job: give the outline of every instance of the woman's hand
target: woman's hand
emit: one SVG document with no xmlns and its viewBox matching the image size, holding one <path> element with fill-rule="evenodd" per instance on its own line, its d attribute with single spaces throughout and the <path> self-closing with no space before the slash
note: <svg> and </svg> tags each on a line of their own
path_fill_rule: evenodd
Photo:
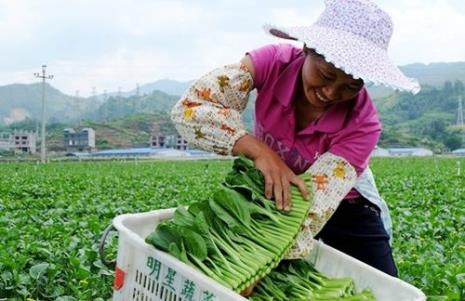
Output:
<svg viewBox="0 0 465 301">
<path fill-rule="evenodd" d="M 242 154 L 254 161 L 254 166 L 263 173 L 265 180 L 265 196 L 270 199 L 274 197 L 277 209 L 287 211 L 291 209 L 291 184 L 297 186 L 305 199 L 308 199 L 309 192 L 303 180 L 300 179 L 271 148 L 251 135 L 245 135 L 238 140 L 234 146 L 233 150 L 233 154 L 236 155 Z"/>
<path fill-rule="evenodd" d="M 254 289 L 257 284 L 258 284 L 259 280 L 257 281 L 253 284 L 247 288 L 243 290 L 240 294 L 240 295 L 244 297 L 248 297 L 252 294 Z"/>
<path fill-rule="evenodd" d="M 253 288 L 254 290 L 255 285 L 253 285 L 249 287 L 241 292 L 240 295 L 244 297 L 249 297 L 253 292 Z"/>
</svg>

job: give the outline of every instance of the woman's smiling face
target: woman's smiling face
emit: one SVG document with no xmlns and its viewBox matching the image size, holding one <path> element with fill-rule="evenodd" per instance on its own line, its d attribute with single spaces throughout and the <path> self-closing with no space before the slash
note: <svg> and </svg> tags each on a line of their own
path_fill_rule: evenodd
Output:
<svg viewBox="0 0 465 301">
<path fill-rule="evenodd" d="M 305 48 L 304 50 L 306 57 L 302 70 L 302 81 L 304 94 L 306 98 L 314 107 L 323 109 L 334 104 L 350 100 L 356 97 L 363 87 L 364 83 L 362 79 L 355 79 L 340 69 L 336 68 L 333 64 L 327 62 L 324 57 L 318 54 L 313 49 Z"/>
</svg>

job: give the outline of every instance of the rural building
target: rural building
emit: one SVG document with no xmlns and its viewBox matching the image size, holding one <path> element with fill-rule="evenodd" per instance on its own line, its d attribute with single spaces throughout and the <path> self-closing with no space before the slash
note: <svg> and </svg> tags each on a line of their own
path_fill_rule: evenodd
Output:
<svg viewBox="0 0 465 301">
<path fill-rule="evenodd" d="M 137 148 L 119 149 L 103 150 L 90 153 L 79 152 L 69 153 L 68 156 L 72 156 L 84 158 L 122 158 L 155 157 L 178 157 L 201 158 L 215 158 L 218 156 L 216 154 L 200 150 L 178 150 L 171 148 L 151 148 Z"/>
<path fill-rule="evenodd" d="M 168 141 L 167 137 L 162 133 L 159 122 L 154 122 L 152 126 L 151 133 L 151 135 L 149 143 L 151 148 L 163 148 L 168 147 L 167 143 Z"/>
<path fill-rule="evenodd" d="M 112 158 L 119 157 L 125 158 L 134 157 L 142 157 L 165 156 L 187 156 L 190 154 L 172 149 L 145 148 L 131 148 L 129 149 L 120 149 L 104 150 L 93 153 L 91 157 L 114 157 Z"/>
<path fill-rule="evenodd" d="M 95 131 L 91 128 L 84 128 L 78 132 L 71 128 L 66 128 L 64 131 L 64 146 L 67 152 L 74 152 L 79 151 L 77 152 L 88 151 L 95 151 Z"/>
<path fill-rule="evenodd" d="M 161 131 L 160 122 L 153 122 L 151 130 L 151 134 L 149 144 L 151 148 L 172 148 L 178 150 L 185 150 L 189 149 L 188 147 L 188 143 L 180 134 L 174 135 L 167 135 Z"/>
<path fill-rule="evenodd" d="M 150 147 L 153 148 L 172 148 L 178 150 L 189 150 L 188 143 L 182 136 L 178 135 L 168 135 L 166 136 L 162 134 L 157 134 L 159 135 L 152 135 L 150 139 Z"/>
<path fill-rule="evenodd" d="M 176 144 L 175 148 L 178 150 L 187 150 L 188 148 L 188 143 L 181 135 L 177 135 L 176 140 Z"/>
<path fill-rule="evenodd" d="M 376 146 L 374 150 L 372 151 L 371 156 L 374 157 L 385 157 L 390 156 L 390 154 L 388 150 L 380 147 Z"/>
<path fill-rule="evenodd" d="M 465 149 L 459 149 L 452 151 L 452 154 L 458 156 L 465 156 Z"/>
<path fill-rule="evenodd" d="M 423 148 L 389 148 L 387 149 L 388 151 L 390 156 L 432 156 L 433 152 L 431 150 Z"/>
<path fill-rule="evenodd" d="M 13 148 L 13 144 L 12 137 L 10 134 L 11 133 L 0 133 L 0 150 L 9 150 Z"/>
<path fill-rule="evenodd" d="M 10 135 L 11 143 L 16 153 L 17 152 L 24 153 L 35 154 L 37 150 L 36 145 L 37 137 L 36 133 L 32 131 L 20 130 L 15 130 L 11 136 Z"/>
<path fill-rule="evenodd" d="M 166 147 L 166 137 L 162 134 L 152 134 L 152 136 L 150 138 L 150 146 L 153 148 L 162 148 Z"/>
</svg>

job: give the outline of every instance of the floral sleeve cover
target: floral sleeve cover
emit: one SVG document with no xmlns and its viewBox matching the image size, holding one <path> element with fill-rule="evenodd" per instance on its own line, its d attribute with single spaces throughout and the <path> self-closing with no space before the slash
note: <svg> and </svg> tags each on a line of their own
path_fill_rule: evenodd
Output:
<svg viewBox="0 0 465 301">
<path fill-rule="evenodd" d="M 171 117 L 180 135 L 188 142 L 196 147 L 222 155 L 231 155 L 232 149 L 236 141 L 247 133 L 241 119 L 241 114 L 244 110 L 247 104 L 249 93 L 253 87 L 253 80 L 251 75 L 246 66 L 240 63 L 227 65 L 220 68 L 215 69 L 197 80 L 186 92 L 173 108 L 171 113 Z"/>
<path fill-rule="evenodd" d="M 337 208 L 342 200 L 353 187 L 357 177 L 354 167 L 348 163 L 345 159 L 327 152 L 320 156 L 307 171 L 310 175 L 312 180 L 313 200 L 313 204 L 309 211 L 307 218 L 302 225 L 294 245 L 285 257 L 288 259 L 293 259 L 307 256 L 312 248 L 313 237 L 319 232 L 330 218 Z"/>
</svg>

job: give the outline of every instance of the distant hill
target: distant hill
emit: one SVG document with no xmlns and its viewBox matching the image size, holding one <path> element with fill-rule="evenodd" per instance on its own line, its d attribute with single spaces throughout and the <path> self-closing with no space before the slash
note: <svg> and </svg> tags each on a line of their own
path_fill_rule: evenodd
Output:
<svg viewBox="0 0 465 301">
<path fill-rule="evenodd" d="M 154 128 L 160 129 L 164 134 L 169 135 L 176 134 L 176 131 L 167 114 L 163 113 L 154 113 L 152 114 L 137 114 L 109 121 L 101 121 L 83 120 L 80 126 L 74 123 L 58 123 L 50 124 L 47 128 L 47 149 L 50 151 L 64 151 L 63 138 L 63 130 L 70 127 L 78 130 L 86 127 L 90 127 L 94 129 L 96 134 L 96 147 L 100 149 L 138 147 L 144 147 L 149 146 L 149 140 Z M 34 131 L 36 126 L 36 121 L 29 119 L 13 124 L 12 128 Z M 0 131 L 5 129 L 0 127 Z"/>
<path fill-rule="evenodd" d="M 0 124 L 7 124 L 27 118 L 39 119 L 41 115 L 42 105 L 42 83 L 35 83 L 33 84 L 16 84 L 0 86 Z M 63 93 L 46 83 L 46 112 L 49 122 L 57 122 L 73 120 L 77 119 L 79 115 L 99 106 L 101 102 L 96 102 L 92 99 L 72 97 Z"/>
<path fill-rule="evenodd" d="M 453 63 L 442 63 L 420 64 L 419 63 L 402 66 L 400 68 L 408 77 L 412 77 L 418 79 L 421 85 L 433 86 L 438 88 L 443 86 L 446 81 L 454 82 L 458 80 L 465 82 L 465 62 L 457 62 Z M 374 98 L 386 97 L 390 94 L 394 93 L 393 90 L 383 86 L 374 86 L 368 88 L 370 95 Z"/>
<path fill-rule="evenodd" d="M 118 100 L 118 92 L 107 93 L 108 100 L 102 95 L 87 98 L 70 96 L 65 94 L 48 84 L 46 84 L 46 114 L 48 122 L 61 122 L 73 120 L 75 121 L 81 118 L 105 116 L 105 111 L 109 107 L 117 105 L 121 112 L 115 116 L 128 115 L 123 111 L 132 112 L 144 112 L 167 111 L 189 86 L 193 82 L 180 82 L 172 80 L 160 80 L 152 83 L 141 85 L 139 89 L 140 101 L 136 100 L 136 90 L 121 93 L 122 98 Z M 35 83 L 33 84 L 16 84 L 0 86 L 0 125 L 4 125 L 23 120 L 27 118 L 40 119 L 42 104 L 42 87 L 41 83 Z M 134 107 L 130 102 L 137 101 L 137 110 L 130 109 Z M 110 105 L 103 105 L 107 100 L 113 104 Z M 152 101 L 152 105 L 147 104 Z"/>
<path fill-rule="evenodd" d="M 380 143 L 383 146 L 426 146 L 438 151 L 450 149 L 456 149 L 464 146 L 465 129 L 461 129 L 456 126 L 457 117 L 458 101 L 459 97 L 465 100 L 465 88 L 463 82 L 458 81 L 453 84 L 447 81 L 441 88 L 425 85 L 422 91 L 417 95 L 413 95 L 405 92 L 393 94 L 384 98 L 374 99 L 381 118 L 384 128 Z"/>
<path fill-rule="evenodd" d="M 167 94 L 181 96 L 189 87 L 194 81 L 179 81 L 167 79 L 161 79 L 163 80 L 158 80 L 152 83 L 143 84 L 139 87 L 139 91 L 135 89 L 129 91 L 123 92 L 122 91 L 120 95 L 123 97 L 129 97 L 136 96 L 138 92 L 139 96 L 143 96 L 151 94 L 155 91 L 161 91 Z M 115 97 L 120 94 L 117 92 L 111 92 L 106 95 Z M 99 95 L 98 97 L 102 98 L 104 95 Z"/>
<path fill-rule="evenodd" d="M 445 81 L 449 81 L 453 82 L 456 80 L 460 80 L 465 83 L 465 62 L 455 62 L 451 63 L 442 63 L 420 64 L 408 64 L 400 68 L 410 77 L 418 78 L 421 83 L 424 84 L 436 87 L 441 87 Z"/>
<path fill-rule="evenodd" d="M 40 117 L 41 105 L 41 83 L 33 84 L 16 84 L 4 86 L 0 86 L 0 125 L 11 122 L 21 120 L 27 117 L 36 118 Z M 50 122 L 57 122 L 75 120 L 96 112 L 102 104 L 106 101 L 102 95 L 86 98 L 78 98 L 67 95 L 47 84 L 46 86 L 47 104 L 47 115 Z M 430 85 L 436 87 L 441 87 L 445 81 L 451 81 L 460 80 L 465 82 L 465 62 L 451 63 L 413 64 L 400 67 L 408 76 L 418 78 L 422 85 Z M 186 81 L 184 82 L 166 79 L 165 79 L 141 85 L 139 89 L 139 94 L 142 99 L 149 97 L 155 91 L 160 91 L 179 98 L 192 83 L 192 81 Z M 383 98 L 393 93 L 390 89 L 382 87 L 370 87 L 369 89 L 373 98 Z M 128 92 L 122 92 L 121 96 L 125 98 L 136 96 L 136 89 Z M 117 98 L 118 93 L 106 93 L 110 100 Z M 160 95 L 158 102 L 164 111 L 166 106 Z"/>
<path fill-rule="evenodd" d="M 155 125 L 160 127 L 161 132 L 167 135 L 176 134 L 176 131 L 168 115 L 163 113 L 144 114 L 138 114 L 107 122 L 91 121 L 85 121 L 82 127 L 87 126 L 96 130 L 96 145 L 98 149 L 120 148 L 149 146 L 149 140 Z M 58 133 L 57 137 L 62 137 L 62 133 Z"/>
<path fill-rule="evenodd" d="M 126 98 L 111 97 L 96 110 L 85 115 L 84 118 L 95 120 L 112 120 L 136 114 L 146 113 L 169 112 L 177 100 L 179 100 L 179 96 L 170 95 L 160 91 L 154 91 L 149 94 L 139 97 L 133 96 Z"/>
<path fill-rule="evenodd" d="M 166 79 L 162 79 L 157 81 L 140 86 L 140 94 L 149 94 L 156 90 L 164 92 L 167 94 L 181 96 L 189 87 L 193 82 L 193 81 L 180 82 L 180 81 Z M 135 95 L 136 90 L 132 90 L 133 95 Z"/>
<path fill-rule="evenodd" d="M 465 80 L 465 63 L 438 63 L 429 65 L 414 64 L 401 67 L 409 77 L 418 77 L 424 89 L 416 96 L 406 93 L 399 93 L 386 88 L 369 87 L 384 125 L 384 131 L 380 142 L 381 146 L 426 146 L 439 151 L 459 145 L 464 146 L 463 135 L 458 134 L 458 129 L 454 127 L 457 116 L 457 96 L 462 95 L 465 103 L 463 84 Z M 180 99 L 180 95 L 188 88 L 191 82 L 180 82 L 169 80 L 160 80 L 140 87 L 138 97 L 135 93 L 131 96 L 125 97 L 111 96 L 105 100 L 101 97 L 79 98 L 71 97 L 48 85 L 46 86 L 47 100 L 47 113 L 51 130 L 58 126 L 60 132 L 65 127 L 77 126 L 79 120 L 84 120 L 81 124 L 95 125 L 101 134 L 111 139 L 107 142 L 99 142 L 101 146 L 110 147 L 127 146 L 148 140 L 147 124 L 157 123 L 164 129 L 175 129 L 168 116 L 173 104 Z M 0 87 L 0 132 L 14 128 L 35 128 L 40 117 L 41 101 L 41 84 L 15 84 Z M 252 93 L 243 118 L 246 127 L 251 131 L 253 126 L 253 110 L 256 93 Z M 143 123 L 134 123 L 135 129 L 123 122 L 129 122 L 136 116 L 146 116 Z M 459 83 L 463 88 L 456 89 Z M 136 135 L 139 129 L 141 135 Z M 56 145 L 60 145 L 59 138 Z M 127 132 L 128 128 L 134 129 Z"/>
</svg>

